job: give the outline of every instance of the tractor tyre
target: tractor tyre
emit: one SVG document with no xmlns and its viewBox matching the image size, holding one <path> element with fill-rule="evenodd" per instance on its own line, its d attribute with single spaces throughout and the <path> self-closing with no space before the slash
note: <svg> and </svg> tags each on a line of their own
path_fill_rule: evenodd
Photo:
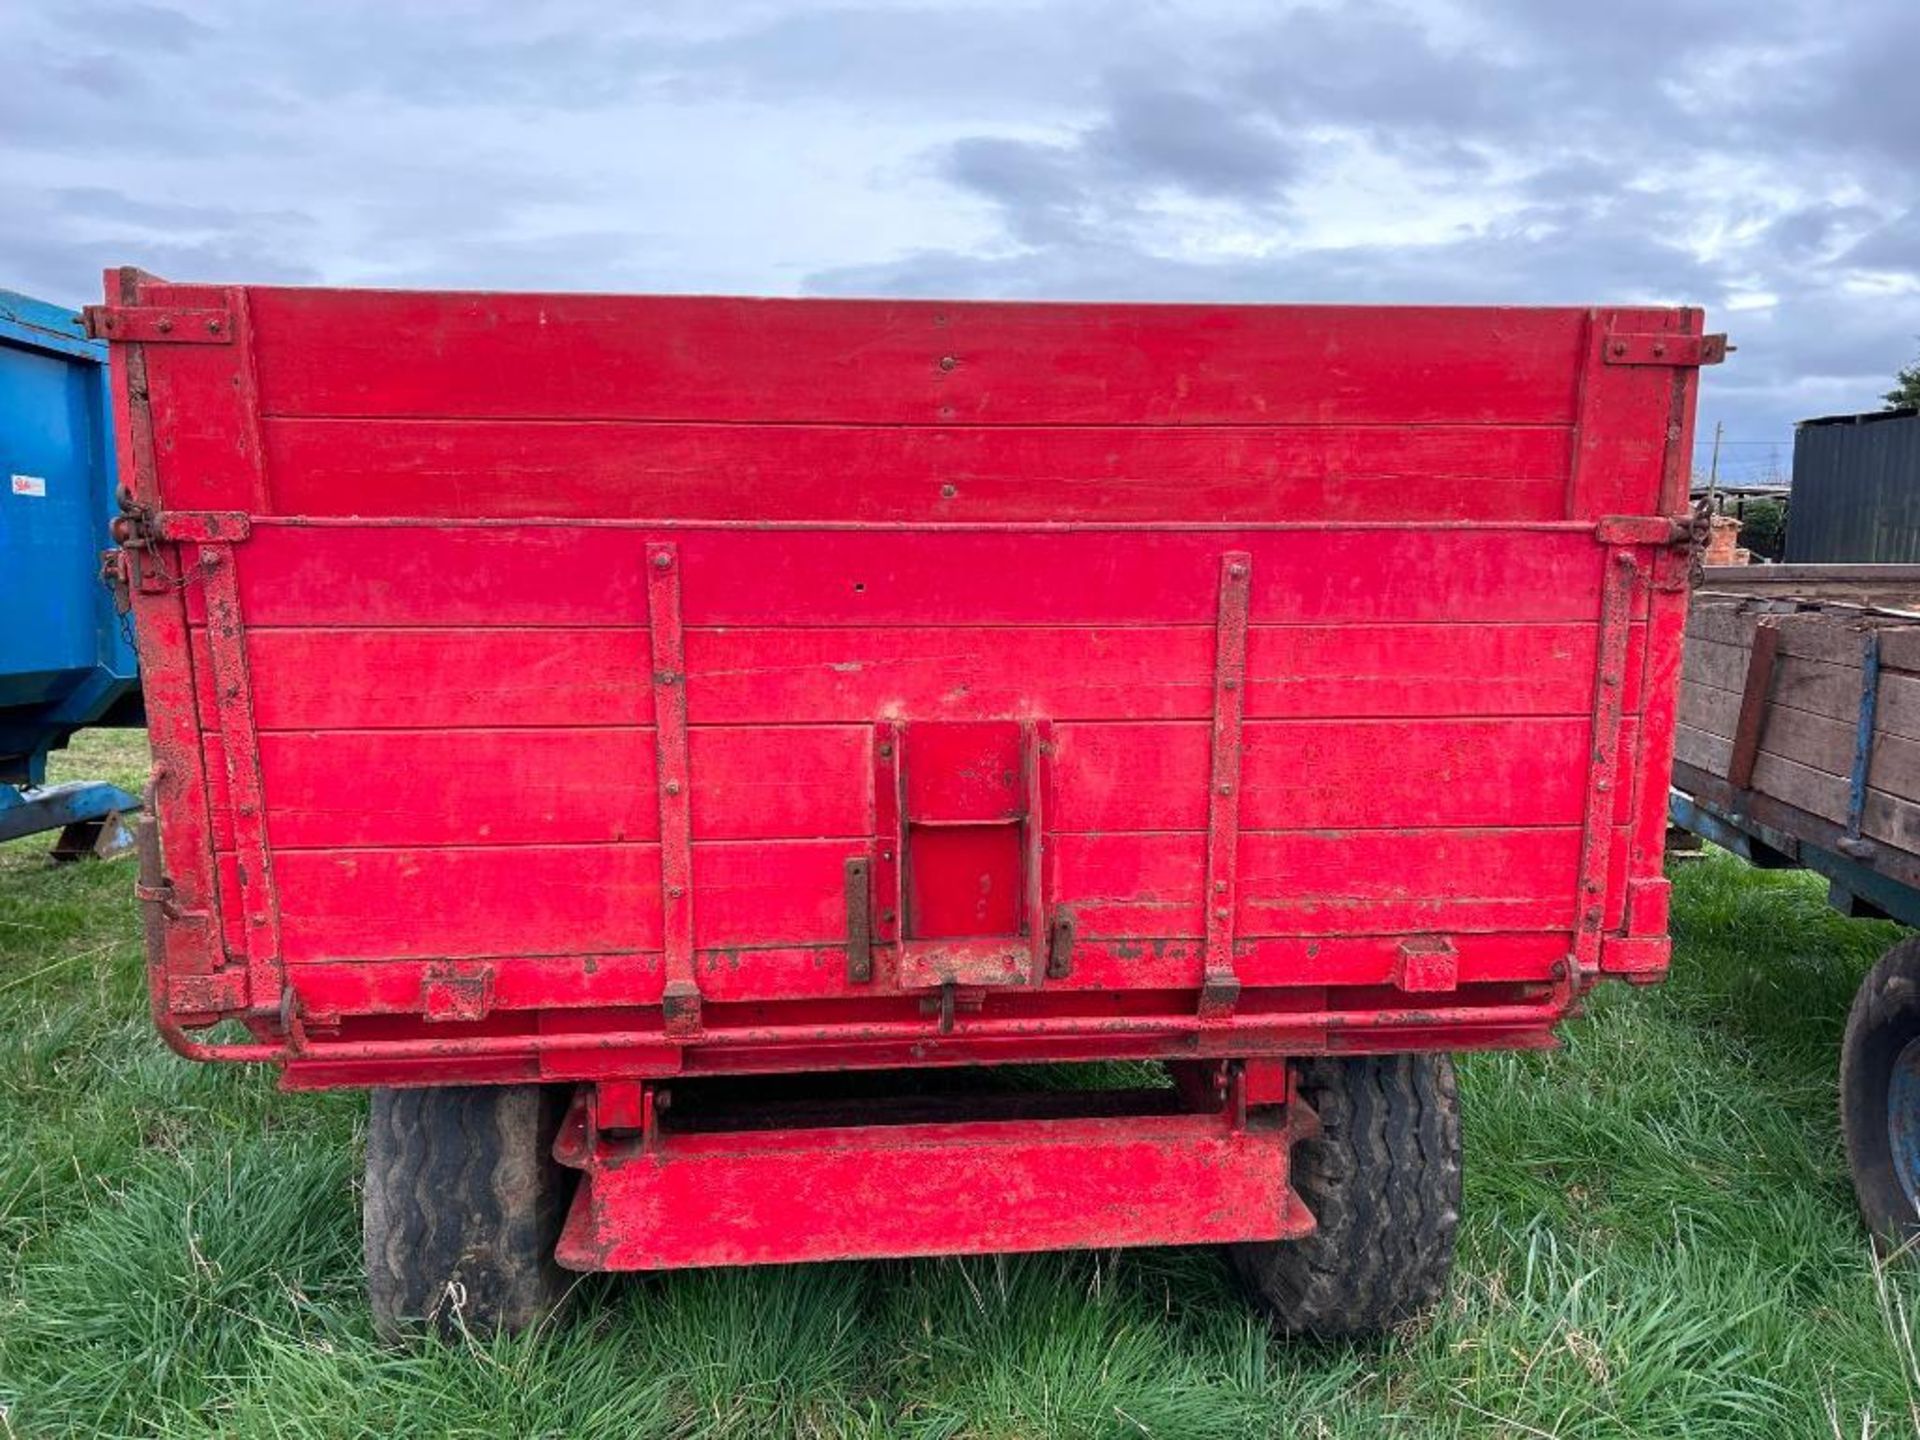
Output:
<svg viewBox="0 0 1920 1440">
<path fill-rule="evenodd" d="M 1452 1063 L 1447 1055 L 1393 1055 L 1305 1060 L 1296 1069 L 1296 1091 L 1319 1118 L 1319 1133 L 1294 1146 L 1292 1184 L 1318 1223 L 1314 1232 L 1298 1240 L 1248 1243 L 1230 1247 L 1236 1270 L 1256 1301 L 1281 1332 L 1333 1340 L 1379 1333 L 1417 1317 L 1440 1301 L 1453 1263 L 1462 1185 L 1459 1107 Z"/>
<path fill-rule="evenodd" d="M 1856 993 L 1847 1021 L 1841 1053 L 1840 1104 L 1843 1137 L 1861 1214 L 1868 1230 L 1890 1253 L 1909 1248 L 1920 1233 L 1920 936 L 1897 943 L 1870 970 Z"/>
<path fill-rule="evenodd" d="M 567 1086 L 510 1085 L 373 1090 L 367 1143 L 363 1219 L 369 1297 L 376 1331 L 390 1342 L 424 1327 L 444 1335 L 522 1333 L 558 1309 L 575 1278 L 560 1269 L 553 1256 L 576 1176 L 551 1158 L 553 1144 L 569 1097 Z"/>
</svg>

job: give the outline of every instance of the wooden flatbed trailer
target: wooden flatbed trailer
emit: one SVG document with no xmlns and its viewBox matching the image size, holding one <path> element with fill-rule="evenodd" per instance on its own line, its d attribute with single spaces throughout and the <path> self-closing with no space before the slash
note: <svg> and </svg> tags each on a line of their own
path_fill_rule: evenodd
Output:
<svg viewBox="0 0 1920 1440">
<path fill-rule="evenodd" d="M 1669 819 L 1676 827 L 1719 844 L 1762 868 L 1802 867 L 1828 879 L 1830 903 L 1844 913 L 1920 926 L 1920 566 L 1754 566 L 1709 571 L 1690 605 Z M 1841 1057 L 1841 1117 L 1849 1161 L 1864 1220 L 1877 1237 L 1898 1247 L 1920 1235 L 1920 937 L 1892 946 L 1863 980 L 1849 1016 Z"/>
</svg>

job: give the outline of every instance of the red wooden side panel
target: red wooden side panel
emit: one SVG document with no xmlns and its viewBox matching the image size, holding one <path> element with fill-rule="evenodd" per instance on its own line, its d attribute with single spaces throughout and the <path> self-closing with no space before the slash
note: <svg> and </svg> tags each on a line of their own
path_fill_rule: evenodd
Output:
<svg viewBox="0 0 1920 1440">
<path fill-rule="evenodd" d="M 229 317 L 219 335 L 117 346 L 132 493 L 160 517 L 165 575 L 135 589 L 157 734 L 174 735 L 160 792 L 168 878 L 205 909 L 167 932 L 160 1004 L 191 1019 L 250 1008 L 270 1030 L 290 1005 L 317 1022 L 295 1067 L 362 1079 L 444 1075 L 448 975 L 461 976 L 456 1011 L 494 1038 L 462 1040 L 461 1076 L 608 1074 L 923 1059 L 1156 1053 L 1205 1027 L 1242 1054 L 1348 1045 L 1535 1043 L 1575 992 L 1578 917 L 1599 906 L 1599 969 L 1657 969 L 1664 919 L 1654 816 L 1663 804 L 1680 620 L 1662 519 L 1681 507 L 1692 369 L 1615 361 L 1617 336 L 1697 336 L 1697 311 L 1023 305 L 420 294 L 182 286 L 116 279 L 116 305 Z M 659 1036 L 666 914 L 690 903 L 697 1006 Z M 1245 676 L 1218 668 L 1224 556 L 1247 568 Z M 908 977 L 965 972 L 973 989 L 946 1033 Z M 1223 683 L 1235 687 L 1237 765 L 1222 772 L 1211 741 Z M 1206 935 L 1241 987 L 1197 1008 Z M 1019 946 L 984 966 L 905 947 L 975 941 Z M 206 559 L 232 564 L 231 599 L 209 607 Z M 1237 805 L 1214 805 L 1222 775 L 1239 777 Z M 272 898 L 271 945 L 247 928 Z M 1208 872 L 1209 825 L 1231 861 Z"/>
</svg>

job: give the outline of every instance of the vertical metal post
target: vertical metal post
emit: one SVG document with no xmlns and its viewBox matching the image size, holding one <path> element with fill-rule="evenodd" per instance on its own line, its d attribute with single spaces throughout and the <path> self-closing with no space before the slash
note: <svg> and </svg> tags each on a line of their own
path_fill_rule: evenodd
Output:
<svg viewBox="0 0 1920 1440">
<path fill-rule="evenodd" d="M 244 625 L 238 593 L 233 548 L 229 543 L 201 545 L 198 562 L 204 575 L 208 640 L 215 702 L 227 774 L 247 958 L 249 1009 L 260 1014 L 279 1013 L 283 990 L 279 904 L 266 828 L 265 802 Z"/>
<path fill-rule="evenodd" d="M 1071 940 L 1066 941 L 1067 948 L 1056 955 L 1052 916 L 1047 901 L 1046 830 L 1050 798 L 1052 740 L 1050 722 L 1042 720 L 1023 725 L 1023 756 L 1026 815 L 1023 827 L 1025 843 L 1023 889 L 1032 960 L 1031 983 L 1037 985 L 1050 975 L 1059 978 L 1070 964 Z"/>
<path fill-rule="evenodd" d="M 1241 989 L 1235 970 L 1238 848 L 1251 557 L 1242 551 L 1222 556 L 1217 623 L 1206 874 L 1204 963 L 1199 1012 L 1204 1020 L 1230 1017 Z"/>
<path fill-rule="evenodd" d="M 1850 769 L 1846 837 L 1851 853 L 1857 853 L 1864 843 L 1862 830 L 1876 726 L 1881 666 L 1880 634 L 1878 629 L 1867 629 L 1861 636 L 1862 680 L 1857 718 L 1854 752 Z"/>
<path fill-rule="evenodd" d="M 647 546 L 648 609 L 652 659 L 660 817 L 664 968 L 663 1019 L 668 1035 L 682 1036 L 697 1033 L 701 1022 L 701 1000 L 694 968 L 690 772 L 684 647 L 680 604 L 681 586 L 677 545 L 658 541 Z"/>
<path fill-rule="evenodd" d="M 1615 793 L 1619 782 L 1619 753 L 1624 703 L 1623 693 L 1631 616 L 1631 603 L 1639 566 L 1631 549 L 1612 549 L 1606 559 L 1599 627 L 1589 763 L 1589 782 L 1585 803 L 1574 938 L 1575 974 L 1590 972 L 1597 966 L 1605 918 L 1614 826 Z"/>
</svg>

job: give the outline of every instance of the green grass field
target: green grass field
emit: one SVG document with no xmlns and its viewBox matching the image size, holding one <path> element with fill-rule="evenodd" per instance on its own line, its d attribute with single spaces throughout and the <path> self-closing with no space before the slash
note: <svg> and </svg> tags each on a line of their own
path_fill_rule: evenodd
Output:
<svg viewBox="0 0 1920 1440">
<path fill-rule="evenodd" d="M 1677 872 L 1675 978 L 1659 990 L 1603 989 L 1558 1054 L 1470 1057 L 1463 1066 L 1468 1178 L 1461 1252 L 1450 1302 L 1428 1329 L 1368 1346 L 1277 1343 L 1242 1305 L 1213 1253 L 1164 1251 L 830 1266 L 588 1282 L 570 1326 L 519 1342 L 388 1350 L 374 1343 L 360 1298 L 356 1192 L 362 1097 L 279 1095 L 265 1072 L 189 1065 L 163 1050 L 146 1023 L 130 861 L 49 869 L 40 840 L 0 848 L 0 1435 L 128 1434 L 770 1436 L 1863 1436 L 1916 1434 L 1915 1270 L 1878 1271 L 1853 1215 L 1836 1129 L 1833 1066 L 1853 985 L 1895 931 L 1830 915 L 1815 882 L 1714 856 Z M 145 763 L 140 737 L 91 734 L 60 768 L 137 784 Z"/>
</svg>

